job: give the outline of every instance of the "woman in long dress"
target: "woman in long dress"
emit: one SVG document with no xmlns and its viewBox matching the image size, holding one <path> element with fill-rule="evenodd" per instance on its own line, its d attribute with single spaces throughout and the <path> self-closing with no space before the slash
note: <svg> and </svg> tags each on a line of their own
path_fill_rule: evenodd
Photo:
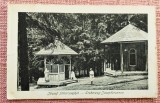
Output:
<svg viewBox="0 0 160 103">
<path fill-rule="evenodd" d="M 94 74 L 94 70 L 93 72 L 92 68 L 90 68 L 90 72 L 89 73 L 90 77 L 91 85 L 93 85 Z"/>
<path fill-rule="evenodd" d="M 76 79 L 74 71 L 72 69 L 71 74 L 71 79 L 75 80 Z"/>
<path fill-rule="evenodd" d="M 49 82 L 49 71 L 46 67 L 44 73 L 45 77 L 45 81 L 48 82 Z"/>
</svg>

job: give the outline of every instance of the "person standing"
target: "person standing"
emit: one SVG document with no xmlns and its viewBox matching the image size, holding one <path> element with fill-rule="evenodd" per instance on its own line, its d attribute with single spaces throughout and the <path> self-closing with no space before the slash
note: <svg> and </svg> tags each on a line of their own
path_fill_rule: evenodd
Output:
<svg viewBox="0 0 160 103">
<path fill-rule="evenodd" d="M 49 82 L 49 71 L 46 67 L 44 72 L 45 80 L 47 82 Z"/>
<path fill-rule="evenodd" d="M 91 85 L 93 85 L 94 74 L 94 70 L 93 72 L 92 68 L 90 68 L 90 72 L 89 73 L 90 77 Z"/>
<path fill-rule="evenodd" d="M 72 69 L 71 74 L 71 79 L 74 80 L 76 79 L 74 71 Z"/>
</svg>

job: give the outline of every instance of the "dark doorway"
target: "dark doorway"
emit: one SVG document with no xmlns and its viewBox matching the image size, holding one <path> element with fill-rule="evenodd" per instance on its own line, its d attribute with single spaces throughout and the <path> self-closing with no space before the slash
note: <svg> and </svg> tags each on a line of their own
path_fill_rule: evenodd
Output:
<svg viewBox="0 0 160 103">
<path fill-rule="evenodd" d="M 116 70 L 116 71 L 121 69 L 120 66 L 120 54 L 116 53 L 114 53 L 112 54 L 112 58 L 111 61 L 112 63 L 111 66 L 112 64 L 111 68 L 112 70 Z"/>
<path fill-rule="evenodd" d="M 69 79 L 69 65 L 65 65 L 65 79 Z"/>
</svg>

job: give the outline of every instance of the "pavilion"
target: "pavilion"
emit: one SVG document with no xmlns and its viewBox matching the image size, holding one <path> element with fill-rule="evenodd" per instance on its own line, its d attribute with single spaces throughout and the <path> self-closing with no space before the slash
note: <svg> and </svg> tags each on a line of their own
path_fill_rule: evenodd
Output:
<svg viewBox="0 0 160 103">
<path fill-rule="evenodd" d="M 55 38 L 55 43 L 53 43 L 49 44 L 46 48 L 41 49 L 40 51 L 36 53 L 37 56 L 41 56 L 44 57 L 44 70 L 47 71 L 48 71 L 48 79 L 46 82 L 47 77 L 43 78 L 39 78 L 38 82 L 36 83 L 39 85 L 59 85 L 60 81 L 64 81 L 70 79 L 71 75 L 72 66 L 71 57 L 73 55 L 78 55 L 78 53 L 77 53 L 66 45 L 62 43 L 62 42 L 58 40 L 58 37 Z"/>
<path fill-rule="evenodd" d="M 147 72 L 148 68 L 148 33 L 144 31 L 143 31 L 131 24 L 129 24 L 102 42 L 104 45 L 104 52 L 105 56 L 104 63 L 104 70 L 105 72 L 110 71 L 121 71 L 121 73 L 128 72 L 136 71 Z"/>
</svg>

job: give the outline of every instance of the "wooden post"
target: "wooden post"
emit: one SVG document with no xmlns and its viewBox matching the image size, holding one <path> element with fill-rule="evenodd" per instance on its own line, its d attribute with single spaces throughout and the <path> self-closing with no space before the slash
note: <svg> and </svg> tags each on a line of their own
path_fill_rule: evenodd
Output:
<svg viewBox="0 0 160 103">
<path fill-rule="evenodd" d="M 105 62 L 106 57 L 105 53 L 106 55 L 105 50 L 105 43 L 104 45 L 104 62 L 103 73 L 105 71 L 106 73 L 106 63 Z"/>
<path fill-rule="evenodd" d="M 123 74 L 123 52 L 122 43 L 120 43 L 120 51 L 121 63 L 121 71 Z"/>
<path fill-rule="evenodd" d="M 106 60 L 104 58 L 104 72 L 106 72 L 106 63 L 105 62 Z"/>
<path fill-rule="evenodd" d="M 145 42 L 145 46 L 146 58 L 146 65 L 145 68 L 146 66 L 145 70 L 148 71 L 148 42 Z"/>
<path fill-rule="evenodd" d="M 46 68 L 46 57 L 44 57 L 44 71 Z"/>
<path fill-rule="evenodd" d="M 71 77 L 71 73 L 72 67 L 71 56 L 70 57 L 70 66 L 69 75 L 69 79 Z"/>
<path fill-rule="evenodd" d="M 58 65 L 58 82 L 60 79 L 60 72 L 59 74 L 60 63 L 56 64 Z M 58 54 L 58 61 L 60 61 L 60 56 Z"/>
<path fill-rule="evenodd" d="M 58 82 L 60 79 L 60 73 L 59 72 L 60 64 L 56 64 L 58 65 Z"/>
<path fill-rule="evenodd" d="M 46 70 L 47 72 L 46 68 L 47 70 L 46 65 L 46 57 L 44 57 L 44 75 L 46 75 L 45 72 Z"/>
</svg>

